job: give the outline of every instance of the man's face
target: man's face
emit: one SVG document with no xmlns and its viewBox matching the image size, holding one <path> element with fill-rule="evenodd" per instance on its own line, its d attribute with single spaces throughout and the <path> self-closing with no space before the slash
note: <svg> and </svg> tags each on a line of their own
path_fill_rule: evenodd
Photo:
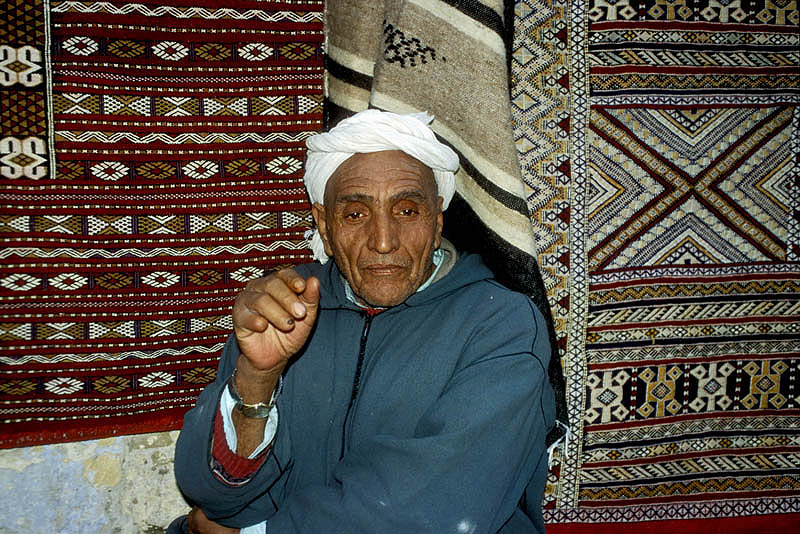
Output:
<svg viewBox="0 0 800 534">
<path fill-rule="evenodd" d="M 333 258 L 362 303 L 373 306 L 386 307 L 402 303 L 424 283 L 433 271 L 432 252 L 440 246 L 442 225 L 442 200 L 437 194 L 437 188 L 431 169 L 400 150 L 353 155 L 339 166 L 326 185 L 325 205 L 314 204 L 312 210 L 327 254 Z"/>
</svg>

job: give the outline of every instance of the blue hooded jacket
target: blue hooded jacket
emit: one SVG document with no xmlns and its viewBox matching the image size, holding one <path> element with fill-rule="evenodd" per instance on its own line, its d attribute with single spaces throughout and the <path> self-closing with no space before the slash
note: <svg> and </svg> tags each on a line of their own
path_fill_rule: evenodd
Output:
<svg viewBox="0 0 800 534">
<path fill-rule="evenodd" d="M 242 527 L 267 520 L 267 533 L 422 533 L 545 532 L 540 507 L 547 471 L 545 437 L 554 420 L 554 399 L 546 374 L 550 351 L 545 321 L 528 297 L 500 286 L 475 254 L 461 257 L 447 275 L 402 303 L 371 317 L 346 299 L 342 278 L 335 263 L 302 265 L 296 269 L 302 277 L 315 276 L 321 281 L 320 311 L 307 346 L 286 367 L 283 392 L 278 400 L 278 433 L 265 461 L 248 483 L 233 487 L 218 480 L 211 470 L 210 440 L 221 393 L 240 353 L 234 337 L 229 338 L 220 362 L 216 380 L 203 391 L 195 407 L 186 416 L 176 451 L 175 471 L 180 488 L 191 503 L 199 505 L 210 519 L 231 527 Z"/>
</svg>

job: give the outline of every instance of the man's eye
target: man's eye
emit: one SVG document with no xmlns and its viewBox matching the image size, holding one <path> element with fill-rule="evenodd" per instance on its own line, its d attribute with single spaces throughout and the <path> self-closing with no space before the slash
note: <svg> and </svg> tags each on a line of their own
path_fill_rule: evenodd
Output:
<svg viewBox="0 0 800 534">
<path fill-rule="evenodd" d="M 345 213 L 344 218 L 348 220 L 356 220 L 362 217 L 363 213 L 356 211 L 352 211 L 354 212 L 349 212 Z"/>
<path fill-rule="evenodd" d="M 400 215 L 405 216 L 412 216 L 418 214 L 419 212 L 418 210 L 411 208 L 404 208 L 406 209 L 402 209 L 399 211 Z"/>
</svg>

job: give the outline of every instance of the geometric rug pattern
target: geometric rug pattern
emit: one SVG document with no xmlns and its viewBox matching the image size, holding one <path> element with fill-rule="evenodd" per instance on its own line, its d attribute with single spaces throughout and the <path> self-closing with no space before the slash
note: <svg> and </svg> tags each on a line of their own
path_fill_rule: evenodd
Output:
<svg viewBox="0 0 800 534">
<path fill-rule="evenodd" d="M 528 0 L 518 3 L 512 70 L 515 134 L 533 218 L 543 248 L 540 257 L 564 361 L 571 439 L 556 455 L 545 498 L 546 519 L 551 525 L 753 516 L 800 511 L 800 238 L 800 36 L 797 2 L 632 1 L 548 2 Z"/>
<path fill-rule="evenodd" d="M 168 0 L 146 3 L 11 1 L 5 3 L 0 41 L 0 66 L 2 134 L 0 138 L 0 314 L 0 446 L 7 447 L 176 428 L 204 385 L 214 378 L 218 353 L 231 328 L 229 307 L 242 284 L 270 269 L 307 260 L 303 231 L 312 223 L 301 178 L 305 139 L 320 129 L 322 116 L 322 2 L 261 2 L 231 1 L 198 5 Z"/>
</svg>

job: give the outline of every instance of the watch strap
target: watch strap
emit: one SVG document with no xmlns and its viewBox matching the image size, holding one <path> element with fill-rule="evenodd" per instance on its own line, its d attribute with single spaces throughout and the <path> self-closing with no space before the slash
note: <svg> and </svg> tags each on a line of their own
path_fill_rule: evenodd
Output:
<svg viewBox="0 0 800 534">
<path fill-rule="evenodd" d="M 227 381 L 227 388 L 235 403 L 235 409 L 246 417 L 256 419 L 264 419 L 268 418 L 271 411 L 274 406 L 277 399 L 277 395 L 274 391 L 269 403 L 265 403 L 261 402 L 253 404 L 249 404 L 244 402 L 236 387 L 235 383 L 236 369 Z M 278 386 L 276 390 L 281 389 Z M 281 381 L 282 386 L 282 376 Z"/>
</svg>

